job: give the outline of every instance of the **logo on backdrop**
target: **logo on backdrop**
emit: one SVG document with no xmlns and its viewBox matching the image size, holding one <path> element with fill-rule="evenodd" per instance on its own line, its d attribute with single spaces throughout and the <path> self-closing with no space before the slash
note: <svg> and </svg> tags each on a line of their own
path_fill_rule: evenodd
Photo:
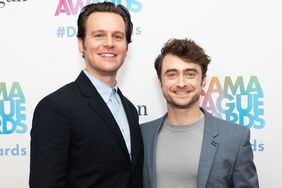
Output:
<svg viewBox="0 0 282 188">
<path fill-rule="evenodd" d="M 217 76 L 211 78 L 209 85 L 207 82 L 207 90 L 202 91 L 203 100 L 201 105 L 215 116 L 226 120 L 232 122 L 237 123 L 248 128 L 261 129 L 265 127 L 265 121 L 263 117 L 264 113 L 264 94 L 258 79 L 257 76 L 251 76 L 248 79 L 244 77 L 240 76 L 232 79 L 230 76 L 226 76 L 224 80 L 220 80 Z"/>
<path fill-rule="evenodd" d="M 13 82 L 10 87 L 4 82 L 0 82 L 0 135 L 21 134 L 27 133 L 26 116 L 25 97 L 20 85 L 19 82 Z"/>
<path fill-rule="evenodd" d="M 9 0 L 3 1 L 5 0 L 0 0 L 0 8 L 4 8 L 5 7 L 7 3 L 16 3 L 25 2 L 28 0 Z"/>
<path fill-rule="evenodd" d="M 220 78 L 216 76 L 212 76 L 210 82 L 206 84 L 206 90 L 203 90 L 202 95 L 202 105 L 206 110 L 210 112 L 215 116 L 228 121 L 240 124 L 240 125 L 255 129 L 262 129 L 265 127 L 264 112 L 264 93 L 257 76 L 251 76 L 248 78 L 240 76 L 234 77 L 227 76 L 220 80 Z M 264 143 L 254 137 L 250 142 L 254 152 L 263 152 L 265 148 Z"/>
<path fill-rule="evenodd" d="M 59 0 L 55 11 L 55 16 L 70 16 L 79 14 L 80 10 L 85 6 L 92 3 L 104 2 L 104 0 Z M 116 4 L 121 4 L 125 6 L 130 12 L 134 13 L 138 13 L 142 10 L 143 6 L 143 4 L 138 0 L 108 0 L 108 2 L 112 2 Z M 56 34 L 57 38 L 69 38 L 76 37 L 77 30 L 76 27 L 69 25 L 59 25 L 56 30 Z M 134 24 L 133 32 L 132 34 L 137 36 L 142 34 L 142 30 L 140 26 L 134 26 L 137 24 Z"/>
<path fill-rule="evenodd" d="M 93 3 L 104 2 L 104 0 L 59 0 L 59 1 L 55 14 L 55 16 L 59 16 L 60 14 L 71 15 L 77 15 L 82 8 L 87 5 Z M 124 5 L 127 9 L 128 10 L 135 13 L 140 12 L 142 8 L 142 4 L 140 1 L 134 0 L 128 0 L 124 1 L 120 0 L 112 0 L 107 2 L 112 2 L 116 4 L 120 4 Z"/>
</svg>

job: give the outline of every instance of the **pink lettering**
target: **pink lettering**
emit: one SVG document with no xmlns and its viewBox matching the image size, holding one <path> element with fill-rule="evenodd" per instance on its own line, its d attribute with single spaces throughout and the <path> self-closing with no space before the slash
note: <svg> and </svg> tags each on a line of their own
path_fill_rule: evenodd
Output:
<svg viewBox="0 0 282 188">
<path fill-rule="evenodd" d="M 70 15 L 70 11 L 67 4 L 66 0 L 60 0 L 55 13 L 55 16 L 59 16 L 60 13 L 66 13 L 66 15 Z"/>
</svg>

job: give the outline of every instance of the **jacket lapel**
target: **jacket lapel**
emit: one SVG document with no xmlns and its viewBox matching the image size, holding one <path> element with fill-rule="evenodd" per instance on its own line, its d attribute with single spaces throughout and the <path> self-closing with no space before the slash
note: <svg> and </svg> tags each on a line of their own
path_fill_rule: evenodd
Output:
<svg viewBox="0 0 282 188">
<path fill-rule="evenodd" d="M 205 115 L 205 124 L 203 140 L 201 151 L 199 166 L 198 168 L 197 185 L 198 188 L 205 188 L 212 165 L 217 149 L 219 145 L 219 139 L 220 135 L 218 130 L 213 122 L 214 118 L 211 114 L 202 109 Z M 158 133 L 167 115 L 166 113 L 165 115 L 156 122 L 153 129 L 152 130 L 153 138 L 153 142 L 152 140 L 153 146 L 147 148 L 150 150 L 145 153 L 149 154 L 148 159 L 148 165 L 149 177 L 151 177 L 151 186 L 156 188 L 156 142 Z"/>
<path fill-rule="evenodd" d="M 136 130 L 137 126 L 139 126 L 139 124 L 137 125 L 136 126 L 133 118 L 134 114 L 132 114 L 128 103 L 125 99 L 125 98 L 120 90 L 121 89 L 118 89 L 118 93 L 120 97 L 126 114 L 128 122 L 130 133 L 131 147 L 131 151 L 132 163 L 135 163 L 137 154 L 136 152 L 138 147 L 143 147 L 141 146 L 137 146 L 137 143 L 139 143 L 138 139 L 140 138 L 140 135 L 137 135 L 137 134 L 139 130 Z M 128 151 L 126 147 L 126 151 L 128 154 Z M 137 117 L 137 114 L 136 115 Z M 128 156 L 129 158 L 129 155 Z"/>
<path fill-rule="evenodd" d="M 83 72 L 81 71 L 80 75 L 78 77 L 75 81 L 80 89 L 82 95 L 86 100 L 92 109 L 105 121 L 105 125 L 108 126 L 116 138 L 122 149 L 127 158 L 130 160 L 126 145 L 121 132 L 118 125 L 110 111 L 106 104 L 96 89 L 91 82 Z"/>
<path fill-rule="evenodd" d="M 205 124 L 203 140 L 201 151 L 199 166 L 198 168 L 197 185 L 198 188 L 205 188 L 206 186 L 209 175 L 212 165 L 217 149 L 219 145 L 219 139 L 220 135 L 219 132 L 213 122 L 214 117 L 210 114 L 204 110 L 202 109 L 205 115 Z"/>
<path fill-rule="evenodd" d="M 156 187 L 156 143 L 158 134 L 164 121 L 167 116 L 167 112 L 163 117 L 160 118 L 156 121 L 155 125 L 152 125 L 152 138 L 154 140 L 150 143 L 153 143 L 152 147 L 148 147 L 148 152 L 145 153 L 148 154 L 149 154 L 148 159 L 148 165 L 149 177 L 151 177 L 151 187 Z"/>
</svg>

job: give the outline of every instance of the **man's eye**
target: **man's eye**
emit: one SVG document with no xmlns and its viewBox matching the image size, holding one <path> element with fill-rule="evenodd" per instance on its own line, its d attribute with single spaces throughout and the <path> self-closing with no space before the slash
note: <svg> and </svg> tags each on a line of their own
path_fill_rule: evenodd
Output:
<svg viewBox="0 0 282 188">
<path fill-rule="evenodd" d="M 185 74 L 185 76 L 191 78 L 195 77 L 195 73 L 191 72 L 189 72 Z"/>
<path fill-rule="evenodd" d="M 115 39 L 122 40 L 124 37 L 120 35 L 114 35 L 114 37 Z"/>
<path fill-rule="evenodd" d="M 170 78 L 173 78 L 177 75 L 175 74 L 168 74 L 167 76 Z"/>
<path fill-rule="evenodd" d="M 95 34 L 94 37 L 97 38 L 102 38 L 104 36 L 101 34 Z"/>
</svg>

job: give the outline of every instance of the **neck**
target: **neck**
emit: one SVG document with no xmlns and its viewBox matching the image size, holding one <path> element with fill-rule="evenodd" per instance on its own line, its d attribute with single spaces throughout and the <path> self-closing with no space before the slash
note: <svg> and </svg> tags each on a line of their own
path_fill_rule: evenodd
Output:
<svg viewBox="0 0 282 188">
<path fill-rule="evenodd" d="M 197 106 L 189 108 L 184 109 L 174 108 L 168 106 L 168 120 L 171 124 L 176 125 L 185 125 L 194 123 L 200 119 L 204 116 L 203 112 L 201 111 L 199 106 Z"/>
<path fill-rule="evenodd" d="M 94 71 L 92 69 L 86 68 L 85 70 L 92 75 L 92 76 L 101 81 L 107 85 L 112 88 L 115 86 L 116 82 L 116 73 L 113 73 L 109 74 L 111 73 L 105 74 L 98 74 Z"/>
</svg>

